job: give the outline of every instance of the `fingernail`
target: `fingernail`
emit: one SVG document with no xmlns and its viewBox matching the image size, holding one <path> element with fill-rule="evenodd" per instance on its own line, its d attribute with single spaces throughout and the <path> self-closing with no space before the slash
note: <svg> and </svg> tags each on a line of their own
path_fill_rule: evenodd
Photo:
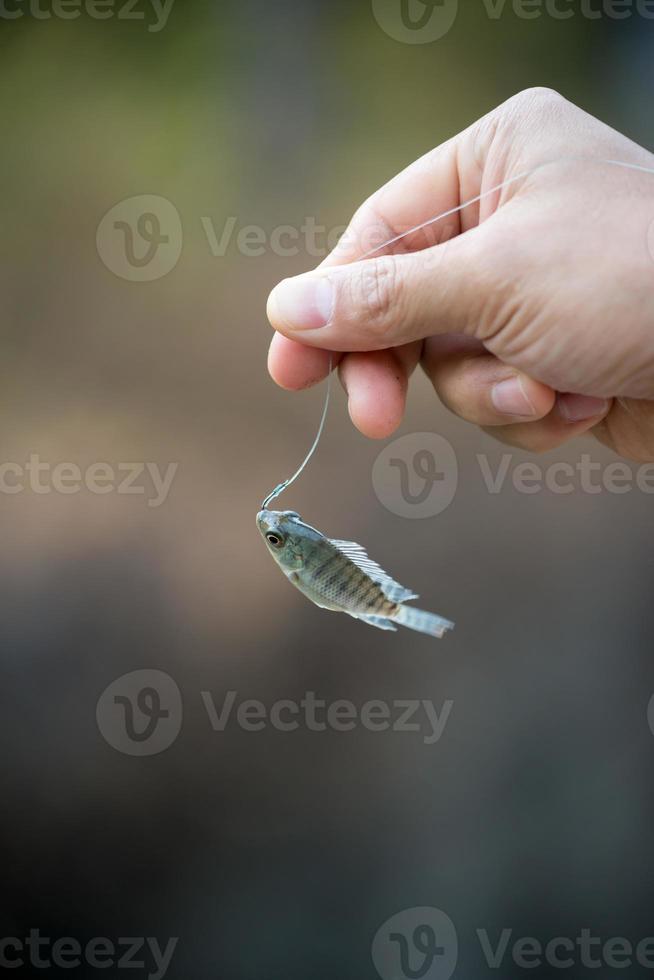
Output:
<svg viewBox="0 0 654 980">
<path fill-rule="evenodd" d="M 609 402 L 607 399 L 567 393 L 558 395 L 557 403 L 560 413 L 565 421 L 569 423 L 584 421 L 605 414 L 609 406 Z"/>
<path fill-rule="evenodd" d="M 272 292 L 269 302 L 278 318 L 288 327 L 294 330 L 316 329 L 325 326 L 331 319 L 335 300 L 333 286 L 328 277 L 306 276 L 284 279 Z"/>
<path fill-rule="evenodd" d="M 501 414 L 525 418 L 529 418 L 538 414 L 527 396 L 521 378 L 513 377 L 497 384 L 492 388 L 491 395 L 492 402 L 496 410 Z"/>
</svg>

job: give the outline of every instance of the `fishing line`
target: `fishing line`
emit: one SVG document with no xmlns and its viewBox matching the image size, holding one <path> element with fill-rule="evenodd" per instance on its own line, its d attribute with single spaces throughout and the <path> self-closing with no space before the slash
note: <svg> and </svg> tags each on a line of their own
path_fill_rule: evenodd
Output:
<svg viewBox="0 0 654 980">
<path fill-rule="evenodd" d="M 479 202 L 519 181 L 527 178 L 545 167 L 567 162 L 599 163 L 654 175 L 654 169 L 623 161 L 608 159 L 597 159 L 579 156 L 570 156 L 544 162 L 529 170 L 521 172 L 459 205 L 425 221 L 391 238 L 387 241 L 363 254 L 357 261 L 362 261 L 416 233 Z M 307 455 L 294 475 L 279 484 L 265 499 L 262 504 L 262 509 L 266 509 L 269 504 L 298 479 L 315 453 L 323 433 L 330 403 L 333 361 L 333 355 L 330 353 L 325 400 L 321 418 L 315 439 Z"/>
<path fill-rule="evenodd" d="M 654 174 L 654 169 L 621 161 L 606 159 L 599 159 L 577 156 L 569 156 L 550 161 L 546 161 L 529 170 L 520 173 L 483 192 L 463 203 L 445 212 L 427 220 L 392 238 L 361 256 L 359 260 L 364 260 L 411 235 L 416 233 L 479 202 L 516 182 L 529 177 L 543 168 L 560 163 L 571 162 L 598 163 L 625 168 L 647 173 Z"/>
<path fill-rule="evenodd" d="M 268 504 L 277 497 L 299 477 L 305 468 L 315 452 L 320 441 L 325 424 L 330 401 L 332 377 L 332 369 L 333 355 L 330 353 L 327 381 L 327 388 L 323 410 L 317 433 L 313 443 L 307 455 L 295 474 L 278 485 L 265 499 L 262 504 L 262 509 L 266 509 Z"/>
</svg>

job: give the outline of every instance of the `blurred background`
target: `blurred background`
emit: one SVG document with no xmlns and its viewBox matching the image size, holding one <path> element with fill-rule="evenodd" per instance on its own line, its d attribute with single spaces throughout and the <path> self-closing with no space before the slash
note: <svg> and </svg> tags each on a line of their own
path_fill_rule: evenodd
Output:
<svg viewBox="0 0 654 980">
<path fill-rule="evenodd" d="M 416 521 L 392 512 L 398 491 L 374 492 L 372 470 L 382 448 L 353 431 L 338 386 L 319 455 L 283 501 L 329 535 L 359 541 L 430 608 L 457 621 L 456 631 L 438 644 L 410 632 L 383 633 L 315 608 L 289 586 L 266 552 L 253 521 L 264 494 L 296 467 L 315 433 L 324 391 L 291 395 L 275 388 L 266 373 L 266 296 L 278 279 L 311 268 L 360 202 L 401 168 L 522 88 L 547 84 L 645 146 L 654 147 L 652 22 L 639 16 L 522 19 L 509 5 L 493 20 L 482 3 L 462 3 L 449 32 L 429 44 L 392 35 L 393 5 L 307 0 L 176 1 L 167 11 L 147 0 L 80 7 L 8 0 L 0 17 L 1 180 L 3 203 L 0 233 L 2 608 L 2 937 L 104 938 L 179 937 L 165 975 L 175 978 L 369 978 L 450 977 L 413 948 L 412 974 L 371 956 L 373 936 L 398 911 L 425 906 L 445 911 L 458 932 L 457 979 L 492 975 L 475 930 L 534 937 L 623 936 L 635 942 L 653 934 L 653 735 L 646 715 L 654 691 L 651 494 L 606 492 L 518 493 L 510 474 L 529 457 L 514 452 L 500 493 L 488 493 L 477 456 L 496 472 L 506 450 L 448 414 L 417 375 L 401 434 L 436 433 L 449 440 L 458 464 L 458 489 L 448 509 Z M 300 703 L 309 691 L 323 701 L 385 702 L 422 698 L 449 712 L 440 739 L 427 745 L 422 731 L 310 730 L 249 729 L 235 717 L 240 701 Z M 589 440 L 535 461 L 610 464 L 615 457 Z M 306 233 L 274 245 L 274 229 L 305 227 L 308 219 L 324 230 L 315 249 Z M 229 691 L 237 700 L 223 731 L 213 729 L 208 702 L 219 712 Z M 95 977 L 99 971 L 85 956 L 67 975 Z M 157 975 L 143 950 L 130 976 Z M 501 975 L 524 975 L 508 949 Z M 24 947 L 21 977 L 36 969 Z"/>
</svg>

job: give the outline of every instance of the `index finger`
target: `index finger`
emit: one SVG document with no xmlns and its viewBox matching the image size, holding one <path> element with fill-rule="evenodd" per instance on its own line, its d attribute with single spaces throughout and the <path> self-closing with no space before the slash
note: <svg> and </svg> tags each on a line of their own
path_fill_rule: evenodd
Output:
<svg viewBox="0 0 654 980">
<path fill-rule="evenodd" d="M 479 202 L 457 212 L 460 205 L 480 194 L 484 151 L 481 138 L 486 130 L 486 119 L 482 119 L 467 130 L 424 155 L 390 180 L 366 200 L 356 212 L 334 250 L 320 265 L 324 267 L 346 264 L 373 256 L 417 251 L 442 243 L 479 223 Z M 443 219 L 432 221 L 440 215 L 444 215 Z"/>
<path fill-rule="evenodd" d="M 462 134 L 424 155 L 379 189 L 358 209 L 336 247 L 318 267 L 326 267 L 351 263 L 373 254 L 391 254 L 413 251 L 444 242 L 477 223 L 479 217 L 478 206 L 452 215 L 445 222 L 439 222 L 409 234 L 404 234 L 434 216 L 456 208 L 462 201 L 478 195 L 481 179 L 481 170 L 477 164 L 469 165 L 467 161 L 478 152 L 478 134 L 485 124 L 484 119 Z M 271 376 L 282 387 L 295 390 L 311 386 L 324 378 L 328 374 L 330 351 L 312 348 L 276 333 L 271 342 L 268 364 Z M 331 353 L 338 360 L 342 355 Z"/>
<path fill-rule="evenodd" d="M 356 212 L 335 249 L 318 267 L 327 267 L 351 263 L 373 254 L 394 254 L 422 249 L 445 241 L 479 223 L 479 205 L 451 214 L 447 220 L 410 232 L 438 214 L 454 210 L 464 201 L 478 196 L 481 185 L 481 176 L 486 150 L 483 137 L 489 130 L 487 123 L 492 114 L 477 122 L 458 136 L 425 154 L 373 194 Z M 268 365 L 273 379 L 283 387 L 296 390 L 316 383 L 328 374 L 330 353 L 327 349 L 309 348 L 301 343 L 276 334 L 271 343 Z M 340 360 L 341 354 L 331 352 Z"/>
</svg>

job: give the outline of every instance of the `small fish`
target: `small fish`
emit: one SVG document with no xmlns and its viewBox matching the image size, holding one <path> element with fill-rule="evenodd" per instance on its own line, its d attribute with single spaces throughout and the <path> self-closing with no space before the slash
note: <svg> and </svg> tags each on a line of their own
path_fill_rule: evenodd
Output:
<svg viewBox="0 0 654 980">
<path fill-rule="evenodd" d="M 406 601 L 418 598 L 412 591 L 401 586 L 371 560 L 361 546 L 353 542 L 330 539 L 302 521 L 297 512 L 262 509 L 257 516 L 257 525 L 273 557 L 289 579 L 304 595 L 321 608 L 346 613 L 380 629 L 395 631 L 398 624 L 434 637 L 442 637 L 454 624 L 437 615 L 404 605 Z"/>
</svg>

